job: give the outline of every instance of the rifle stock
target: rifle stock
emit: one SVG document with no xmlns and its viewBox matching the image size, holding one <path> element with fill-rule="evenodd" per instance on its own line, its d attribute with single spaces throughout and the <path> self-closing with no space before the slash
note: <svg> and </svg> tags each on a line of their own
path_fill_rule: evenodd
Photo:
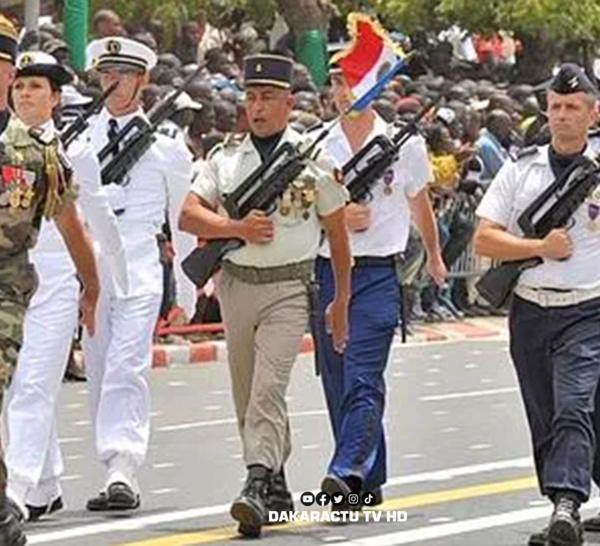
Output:
<svg viewBox="0 0 600 546">
<path fill-rule="evenodd" d="M 209 241 L 203 246 L 197 248 L 188 255 L 182 262 L 182 269 L 188 277 L 198 288 L 202 288 L 214 274 L 218 268 L 220 262 L 224 255 L 231 250 L 242 247 L 244 243 L 236 239 L 215 239 Z"/>
<path fill-rule="evenodd" d="M 486 271 L 476 283 L 476 288 L 480 295 L 491 305 L 496 308 L 503 307 L 507 302 L 522 272 L 527 269 L 538 265 L 543 262 L 540 258 L 533 259 L 505 262 Z"/>
</svg>

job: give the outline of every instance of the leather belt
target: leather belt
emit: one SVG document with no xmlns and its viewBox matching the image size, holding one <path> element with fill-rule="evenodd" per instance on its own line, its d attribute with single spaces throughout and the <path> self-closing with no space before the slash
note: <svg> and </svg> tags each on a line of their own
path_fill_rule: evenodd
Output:
<svg viewBox="0 0 600 546">
<path fill-rule="evenodd" d="M 263 268 L 247 266 L 241 266 L 226 260 L 222 262 L 222 267 L 225 272 L 244 282 L 251 284 L 264 284 L 289 281 L 294 280 L 299 280 L 305 283 L 309 282 L 313 278 L 314 262 L 310 260 L 279 266 Z"/>
<path fill-rule="evenodd" d="M 517 285 L 514 292 L 516 295 L 525 300 L 543 307 L 564 307 L 576 305 L 596 298 L 600 298 L 600 285 L 589 289 L 581 289 L 565 290 L 541 288 L 534 288 L 522 285 Z"/>
</svg>

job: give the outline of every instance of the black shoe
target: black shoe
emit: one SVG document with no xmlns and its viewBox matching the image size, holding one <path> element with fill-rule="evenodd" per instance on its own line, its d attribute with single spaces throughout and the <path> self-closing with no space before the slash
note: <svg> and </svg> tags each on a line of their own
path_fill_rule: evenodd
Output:
<svg viewBox="0 0 600 546">
<path fill-rule="evenodd" d="M 556 501 L 554 511 L 551 517 L 548 532 L 548 546 L 581 546 L 583 543 L 583 532 L 579 512 L 579 503 L 570 497 L 560 495 Z"/>
<path fill-rule="evenodd" d="M 86 505 L 86 509 L 89 511 L 109 511 L 108 500 L 108 496 L 105 491 L 101 491 L 96 497 L 89 499 Z"/>
<path fill-rule="evenodd" d="M 548 534 L 548 528 L 544 528 L 541 532 L 533 533 L 530 537 L 528 542 L 528 546 L 547 546 Z"/>
<path fill-rule="evenodd" d="M 5 546 L 23 546 L 28 542 L 23 527 L 23 515 L 18 507 L 9 501 L 7 504 L 4 517 L 0 521 L 0 545 Z"/>
<path fill-rule="evenodd" d="M 249 537 L 256 538 L 260 536 L 261 528 L 267 521 L 268 517 L 267 505 L 269 492 L 271 484 L 271 471 L 262 465 L 254 465 L 248 469 L 248 475 L 243 489 L 240 495 L 233 503 L 230 510 L 231 517 L 239 522 L 238 532 L 243 535 Z"/>
<path fill-rule="evenodd" d="M 140 496 L 134 493 L 130 486 L 122 482 L 115 482 L 109 486 L 108 491 L 101 491 L 98 495 L 87 502 L 86 509 L 89 511 L 106 511 L 131 510 L 139 508 L 140 504 Z"/>
<path fill-rule="evenodd" d="M 600 513 L 598 515 L 587 519 L 583 521 L 583 530 L 591 532 L 600 533 Z"/>
<path fill-rule="evenodd" d="M 49 505 L 40 506 L 26 505 L 29 515 L 28 522 L 34 522 L 38 521 L 41 517 L 45 515 L 49 515 L 60 510 L 64 508 L 62 497 L 59 496 L 52 501 Z"/>
<path fill-rule="evenodd" d="M 325 492 L 331 499 L 335 496 L 343 495 L 344 499 L 344 503 L 335 505 L 335 511 L 344 512 L 360 509 L 360 505 L 351 505 L 347 502 L 349 494 L 353 493 L 351 486 L 344 479 L 332 475 L 328 475 L 323 480 L 321 484 L 321 491 Z"/>
<path fill-rule="evenodd" d="M 109 510 L 131 510 L 139 508 L 140 504 L 140 496 L 134 492 L 132 488 L 127 484 L 123 482 L 115 482 L 109 485 L 107 493 L 108 499 L 107 499 Z"/>
<path fill-rule="evenodd" d="M 294 504 L 292 495 L 288 488 L 283 468 L 279 473 L 272 475 L 270 487 L 267 498 L 266 506 L 267 512 L 278 512 L 279 514 L 293 512 L 294 510 Z"/>
</svg>

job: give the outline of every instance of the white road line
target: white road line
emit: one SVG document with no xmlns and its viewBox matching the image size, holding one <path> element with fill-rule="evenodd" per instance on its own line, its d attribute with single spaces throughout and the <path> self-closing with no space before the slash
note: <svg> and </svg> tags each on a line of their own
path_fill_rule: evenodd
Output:
<svg viewBox="0 0 600 546">
<path fill-rule="evenodd" d="M 518 392 L 518 387 L 508 387 L 504 388 L 486 390 L 472 391 L 453 393 L 438 395 L 423 396 L 419 398 L 419 401 L 437 401 L 479 397 L 490 396 L 501 394 L 505 394 Z"/>
<path fill-rule="evenodd" d="M 234 418 L 225 418 L 215 420 L 201 421 L 165 426 L 156 429 L 157 432 L 169 432 L 185 430 L 230 424 L 237 424 L 237 420 Z M 297 417 L 307 417 L 327 415 L 328 414 L 327 410 L 314 410 L 298 412 L 293 412 L 288 415 L 292 418 Z"/>
<path fill-rule="evenodd" d="M 91 421 L 87 420 L 83 420 L 81 421 L 77 421 L 73 424 L 76 426 L 91 426 Z"/>
<path fill-rule="evenodd" d="M 68 475 L 60 478 L 60 481 L 73 481 L 78 480 L 83 478 L 83 476 L 81 475 Z"/>
<path fill-rule="evenodd" d="M 149 527 L 163 524 L 196 519 L 229 513 L 230 503 L 220 505 L 196 508 L 128 519 L 79 526 L 64 530 L 38 533 L 32 533 L 28 535 L 28 544 L 40 544 L 65 541 L 71 539 L 124 531 L 140 530 Z M 474 465 L 451 468 L 410 475 L 396 477 L 388 480 L 387 487 L 402 485 L 450 480 L 460 477 L 510 469 L 532 468 L 533 464 L 531 457 L 524 457 Z M 294 494 L 294 501 L 299 501 L 301 493 Z M 593 503 L 592 502 L 586 504 L 586 508 Z M 599 506 L 600 506 L 600 499 L 596 499 Z M 548 507 L 543 514 L 547 515 Z M 242 476 L 241 481 L 246 480 Z M 318 489 L 312 492 L 317 493 Z"/>
<path fill-rule="evenodd" d="M 178 491 L 178 489 L 174 488 L 162 488 L 164 489 L 159 489 L 151 491 L 152 494 L 157 495 L 161 495 L 173 493 Z"/>
<path fill-rule="evenodd" d="M 352 540 L 346 542 L 338 543 L 337 546 L 394 546 L 419 542 L 450 536 L 494 528 L 507 526 L 534 520 L 549 518 L 549 507 L 542 508 L 532 508 L 476 518 L 438 525 L 424 527 L 382 535 Z M 595 499 L 586 504 L 586 508 L 600 508 L 600 499 Z"/>
<path fill-rule="evenodd" d="M 60 438 L 59 440 L 59 444 L 66 444 L 79 443 L 83 442 L 83 438 L 77 437 L 69 437 L 67 438 Z"/>
<path fill-rule="evenodd" d="M 153 464 L 153 469 L 167 469 L 175 467 L 175 464 L 170 462 L 167 462 L 163 463 L 157 463 Z"/>
</svg>

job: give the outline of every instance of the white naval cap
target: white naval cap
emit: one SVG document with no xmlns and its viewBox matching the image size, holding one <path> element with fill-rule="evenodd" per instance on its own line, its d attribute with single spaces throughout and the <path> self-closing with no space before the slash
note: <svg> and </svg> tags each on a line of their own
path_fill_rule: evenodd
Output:
<svg viewBox="0 0 600 546">
<path fill-rule="evenodd" d="M 73 76 L 70 71 L 59 63 L 55 57 L 46 53 L 39 51 L 28 51 L 22 53 L 17 57 L 16 64 L 16 77 L 39 76 L 45 77 L 60 87 L 69 83 L 73 80 Z"/>
<path fill-rule="evenodd" d="M 150 48 L 143 44 L 134 40 L 117 36 L 99 39 L 92 41 L 88 46 L 86 50 L 87 64 L 87 69 L 94 69 L 101 70 L 108 67 L 125 66 L 139 69 L 143 71 L 149 71 L 153 69 L 157 63 L 157 56 Z"/>
</svg>

